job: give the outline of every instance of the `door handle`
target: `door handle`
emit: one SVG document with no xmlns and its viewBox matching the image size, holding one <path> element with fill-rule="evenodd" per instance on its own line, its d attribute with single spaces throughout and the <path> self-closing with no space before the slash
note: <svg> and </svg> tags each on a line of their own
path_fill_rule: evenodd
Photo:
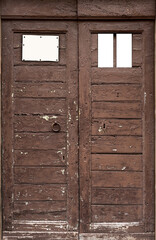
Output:
<svg viewBox="0 0 156 240">
<path fill-rule="evenodd" d="M 55 132 L 60 132 L 61 128 L 60 124 L 55 122 L 52 126 L 52 131 Z"/>
</svg>

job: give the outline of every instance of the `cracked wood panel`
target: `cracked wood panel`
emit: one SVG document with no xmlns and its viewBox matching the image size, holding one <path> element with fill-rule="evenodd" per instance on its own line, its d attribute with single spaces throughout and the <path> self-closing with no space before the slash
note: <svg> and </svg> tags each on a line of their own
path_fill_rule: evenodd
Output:
<svg viewBox="0 0 156 240">
<path fill-rule="evenodd" d="M 140 119 L 92 119 L 92 135 L 130 135 L 142 135 L 142 120 Z"/>
</svg>

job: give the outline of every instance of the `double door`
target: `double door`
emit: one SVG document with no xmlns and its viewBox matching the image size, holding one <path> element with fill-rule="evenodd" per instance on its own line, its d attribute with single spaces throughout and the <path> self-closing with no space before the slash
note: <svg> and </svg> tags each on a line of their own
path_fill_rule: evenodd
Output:
<svg viewBox="0 0 156 240">
<path fill-rule="evenodd" d="M 2 177 L 3 217 L 3 239 L 21 239 L 22 236 L 34 239 L 95 239 L 114 236 L 138 233 L 147 235 L 153 231 L 154 225 L 154 96 L 154 23 L 150 21 L 72 21 L 32 20 L 18 21 L 4 20 L 2 24 L 2 141 Z M 23 36 L 54 36 L 59 38 L 58 57 L 57 61 L 36 61 L 23 59 Z M 118 35 L 130 36 L 129 52 L 131 56 L 130 65 L 118 67 Z M 110 35 L 112 40 L 100 44 L 100 37 L 106 38 Z M 113 64 L 110 68 L 106 65 L 112 57 Z M 100 51 L 107 51 L 100 60 Z M 122 58 L 127 56 L 123 54 Z"/>
</svg>

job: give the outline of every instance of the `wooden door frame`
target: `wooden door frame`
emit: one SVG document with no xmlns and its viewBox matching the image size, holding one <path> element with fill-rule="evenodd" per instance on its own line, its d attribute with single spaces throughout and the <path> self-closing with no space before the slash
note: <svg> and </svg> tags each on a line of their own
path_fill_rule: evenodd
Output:
<svg viewBox="0 0 156 240">
<path fill-rule="evenodd" d="M 0 180 L 1 178 L 0 183 L 0 239 L 2 239 L 2 197 L 1 190 L 2 186 L 1 169 L 0 171 Z M 156 92 L 156 16 L 155 18 L 155 94 Z M 1 52 L 2 47 L 1 42 L 1 15 L 0 18 L 0 82 L 1 80 L 1 63 L 2 61 L 1 54 L 2 50 Z M 156 93 L 155 95 L 155 150 L 156 148 Z M 155 152 L 155 197 L 156 195 L 156 150 Z M 156 199 L 155 201 L 155 235 L 156 233 Z M 1 134 L 1 122 L 2 124 L 1 117 L 1 103 L 0 106 L 0 136 Z M 2 157 L 1 156 L 2 152 L 1 147 L 0 148 L 0 170 L 2 166 L 1 167 L 1 163 Z M 0 86 L 0 104 L 1 102 L 1 93 L 2 95 L 1 87 L 1 83 Z M 0 146 L 2 146 L 2 142 L 0 137 Z"/>
</svg>

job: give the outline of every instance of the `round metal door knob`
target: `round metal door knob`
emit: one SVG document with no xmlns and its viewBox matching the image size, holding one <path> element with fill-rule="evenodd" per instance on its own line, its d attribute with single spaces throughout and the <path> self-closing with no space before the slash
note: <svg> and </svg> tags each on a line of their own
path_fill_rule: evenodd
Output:
<svg viewBox="0 0 156 240">
<path fill-rule="evenodd" d="M 52 131 L 55 132 L 60 132 L 61 128 L 59 124 L 58 123 L 54 123 L 52 126 Z"/>
</svg>

